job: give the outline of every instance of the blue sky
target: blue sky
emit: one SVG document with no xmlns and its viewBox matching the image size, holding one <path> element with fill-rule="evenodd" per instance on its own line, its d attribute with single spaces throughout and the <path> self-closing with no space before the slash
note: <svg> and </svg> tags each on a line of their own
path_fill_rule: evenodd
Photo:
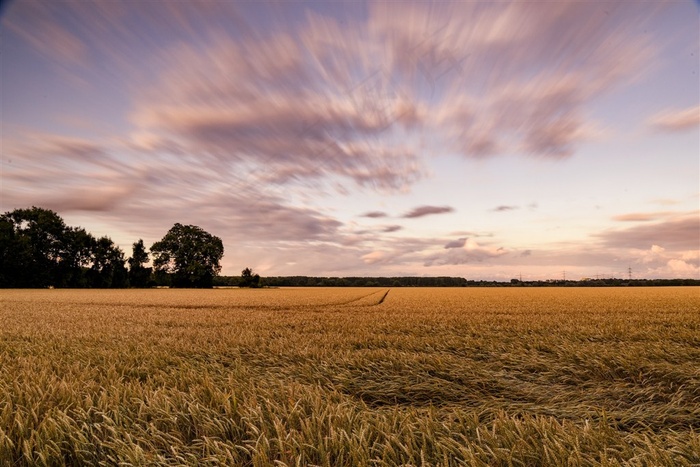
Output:
<svg viewBox="0 0 700 467">
<path fill-rule="evenodd" d="M 97 235 L 110 235 L 129 255 L 132 243 L 141 237 L 148 245 L 160 239 L 175 222 L 198 225 L 224 240 L 223 274 L 235 274 L 250 266 L 262 275 L 451 275 L 477 279 L 540 279 L 627 275 L 630 266 L 635 277 L 700 277 L 700 158 L 699 11 L 695 2 L 259 2 L 116 2 L 15 0 L 2 15 L 2 211 L 34 205 L 54 209 L 71 225 L 80 225 Z"/>
</svg>

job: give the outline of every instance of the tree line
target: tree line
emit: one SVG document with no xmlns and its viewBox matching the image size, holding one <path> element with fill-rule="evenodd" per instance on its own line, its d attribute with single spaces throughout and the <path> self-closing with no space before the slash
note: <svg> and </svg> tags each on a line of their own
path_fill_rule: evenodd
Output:
<svg viewBox="0 0 700 467">
<path fill-rule="evenodd" d="M 109 288 L 167 286 L 180 287 L 212 287 L 215 277 L 221 270 L 220 264 L 224 251 L 222 240 L 195 226 L 176 223 L 161 240 L 154 243 L 148 252 L 141 238 L 133 244 L 131 257 L 126 258 L 125 253 L 107 236 L 96 238 L 81 227 L 67 226 L 62 218 L 52 210 L 36 207 L 6 212 L 0 216 L 0 287 L 81 287 Z M 151 258 L 153 267 L 146 266 Z"/>
<path fill-rule="evenodd" d="M 312 287 L 544 287 L 667 286 L 700 285 L 699 279 L 621 279 L 617 278 L 572 280 L 524 281 L 515 278 L 507 282 L 497 281 L 469 280 L 459 277 L 344 277 L 276 276 L 262 278 L 246 267 L 239 276 L 219 276 L 224 249 L 221 239 L 196 226 L 176 223 L 167 233 L 148 250 L 141 239 L 133 243 L 131 256 L 127 258 L 124 252 L 107 236 L 96 238 L 81 227 L 69 227 L 55 211 L 36 207 L 26 209 L 17 209 L 0 215 L 0 288 L 37 288 L 41 287 L 78 288 L 89 287 L 100 288 L 153 287 L 157 286 L 206 288 L 214 286 L 263 287 L 301 286 Z"/>
<path fill-rule="evenodd" d="M 305 276 L 272 276 L 261 278 L 246 267 L 241 276 L 217 276 L 214 281 L 214 286 L 273 287 L 462 287 L 467 285 L 466 279 L 458 277 L 419 277 L 415 276 L 401 277 L 327 277 Z M 248 278 L 252 275 L 252 279 Z"/>
<path fill-rule="evenodd" d="M 253 280 L 245 276 L 245 270 L 243 276 L 217 276 L 214 280 L 214 286 L 225 287 L 640 287 L 663 286 L 700 286 L 700 280 L 687 278 L 667 279 L 634 279 L 610 278 L 594 280 L 586 279 L 577 281 L 573 280 L 550 280 L 522 281 L 515 279 L 508 281 L 480 280 L 469 280 L 459 277 L 419 277 L 413 276 L 391 277 L 375 277 L 371 276 L 343 277 L 291 276 L 275 276 L 260 278 L 257 274 L 253 275 Z"/>
</svg>

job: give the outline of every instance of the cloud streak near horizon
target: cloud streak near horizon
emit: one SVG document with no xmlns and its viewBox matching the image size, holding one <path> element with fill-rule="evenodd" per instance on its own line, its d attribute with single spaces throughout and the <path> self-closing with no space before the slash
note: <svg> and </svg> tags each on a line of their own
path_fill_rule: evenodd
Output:
<svg viewBox="0 0 700 467">
<path fill-rule="evenodd" d="M 505 278 L 524 263 L 543 270 L 557 250 L 553 245 L 576 237 L 608 251 L 595 257 L 613 265 L 625 246 L 647 252 L 654 244 L 665 249 L 654 261 L 641 262 L 653 272 L 674 275 L 671 260 L 677 269 L 697 274 L 689 252 L 699 248 L 687 238 L 696 229 L 690 220 L 677 218 L 697 207 L 698 179 L 672 182 L 672 164 L 655 160 L 638 175 L 654 192 L 613 163 L 614 178 L 600 199 L 616 199 L 615 184 L 631 187 L 627 205 L 599 209 L 581 180 L 595 180 L 603 170 L 596 154 L 614 161 L 629 157 L 619 150 L 629 126 L 649 138 L 678 138 L 669 146 L 674 164 L 697 166 L 698 96 L 691 76 L 679 78 L 678 97 L 651 99 L 650 85 L 682 71 L 659 62 L 675 46 L 662 18 L 686 18 L 680 5 L 562 1 L 555 4 L 408 2 L 400 5 L 381 2 L 295 3 L 47 1 L 17 0 L 4 15 L 2 210 L 38 205 L 114 233 L 124 246 L 142 235 L 154 242 L 175 222 L 198 224 L 223 238 L 230 251 L 243 244 L 247 252 L 226 254 L 225 272 L 256 264 L 273 274 L 348 271 L 354 274 L 481 274 Z M 629 89 L 644 115 L 631 117 L 607 104 Z M 678 65 L 696 71 L 697 47 L 679 52 Z M 672 200 L 676 211 L 652 211 L 649 199 Z M 567 247 L 560 257 L 576 266 L 575 256 L 584 250 Z M 561 199 L 577 206 L 582 220 L 565 221 L 575 209 L 557 204 Z M 494 232 L 487 242 L 474 235 L 449 235 L 453 232 Z M 682 39 L 698 36 L 689 23 L 678 30 Z M 585 227 L 556 237 L 562 223 Z M 620 222 L 656 222 L 620 230 L 613 227 Z M 639 167 L 649 160 L 648 154 L 633 159 Z M 644 138 L 637 150 L 656 147 Z M 590 265 L 581 259 L 581 274 Z"/>
</svg>

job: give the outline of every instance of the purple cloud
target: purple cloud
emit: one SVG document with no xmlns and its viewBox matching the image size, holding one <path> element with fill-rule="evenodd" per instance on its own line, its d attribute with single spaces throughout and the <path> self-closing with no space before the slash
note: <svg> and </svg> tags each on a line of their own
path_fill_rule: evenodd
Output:
<svg viewBox="0 0 700 467">
<path fill-rule="evenodd" d="M 401 217 L 406 218 L 417 218 L 429 215 L 438 214 L 449 213 L 454 212 L 454 208 L 447 206 L 432 206 L 427 205 L 423 206 L 420 206 L 413 209 Z"/>
<path fill-rule="evenodd" d="M 609 230 L 595 235 L 606 247 L 647 249 L 654 245 L 659 245 L 666 249 L 687 250 L 695 250 L 700 249 L 700 216 L 697 212 L 690 216 L 670 219 L 652 224 L 639 225 L 621 230 Z"/>
<path fill-rule="evenodd" d="M 444 247 L 446 249 L 459 248 L 463 248 L 466 242 L 467 238 L 459 238 L 459 239 L 448 242 Z"/>
<path fill-rule="evenodd" d="M 516 210 L 520 208 L 518 206 L 506 205 L 500 205 L 490 210 L 497 212 L 502 212 Z"/>
<path fill-rule="evenodd" d="M 424 258 L 424 266 L 449 265 L 457 265 L 473 263 L 479 263 L 509 254 L 504 247 L 495 248 L 487 245 L 479 245 L 474 241 L 469 239 L 465 239 L 465 244 L 461 247 L 456 247 L 450 248 L 443 252 L 431 254 Z"/>
<path fill-rule="evenodd" d="M 365 213 L 361 215 L 361 217 L 376 218 L 381 218 L 386 217 L 389 215 L 387 213 L 380 211 L 371 211 Z"/>
<path fill-rule="evenodd" d="M 696 131 L 700 126 L 700 107 L 696 106 L 680 110 L 666 110 L 655 115 L 648 120 L 648 124 L 657 130 L 668 132 L 677 132 L 695 129 Z"/>
</svg>

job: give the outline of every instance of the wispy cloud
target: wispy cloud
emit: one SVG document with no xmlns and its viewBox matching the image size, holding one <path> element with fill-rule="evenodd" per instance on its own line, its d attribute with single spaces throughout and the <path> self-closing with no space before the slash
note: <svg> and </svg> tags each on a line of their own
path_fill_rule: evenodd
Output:
<svg viewBox="0 0 700 467">
<path fill-rule="evenodd" d="M 92 63 L 106 56 L 131 79 L 149 78 L 149 86 L 134 97 L 133 123 L 143 130 L 165 133 L 185 143 L 191 152 L 264 165 L 282 183 L 310 177 L 341 176 L 369 189 L 405 190 L 425 174 L 414 144 L 397 145 L 398 136 L 427 130 L 440 136 L 469 158 L 514 152 L 561 159 L 574 153 L 580 143 L 599 135 L 598 124 L 587 117 L 586 107 L 594 98 L 638 76 L 653 60 L 656 48 L 641 31 L 657 8 L 641 8 L 624 2 L 613 5 L 561 1 L 554 9 L 548 4 L 501 3 L 485 6 L 476 3 L 410 4 L 371 3 L 365 14 L 351 14 L 342 20 L 309 8 L 303 20 L 277 28 L 264 35 L 257 34 L 246 5 L 216 2 L 120 5 L 113 2 L 92 2 L 88 9 L 80 2 L 23 2 L 11 29 L 48 55 Z M 258 8 L 267 11 L 272 27 L 286 16 L 286 6 L 261 3 Z M 152 33 L 136 38 L 129 30 L 144 20 L 154 23 Z M 134 61 L 133 49 L 147 49 L 148 60 Z M 169 40 L 170 47 L 162 48 L 162 40 Z"/>
<path fill-rule="evenodd" d="M 693 250 L 700 249 L 700 213 L 696 212 L 692 215 L 669 219 L 651 224 L 644 224 L 620 230 L 609 230 L 595 235 L 606 247 L 647 249 L 654 245 L 658 245 L 666 249 L 683 250 Z"/>
<path fill-rule="evenodd" d="M 700 128 L 700 107 L 697 106 L 684 109 L 676 109 L 663 111 L 650 118 L 648 122 L 650 126 L 660 131 L 677 132 Z"/>
<path fill-rule="evenodd" d="M 457 231 L 440 238 L 409 238 L 411 219 L 456 212 L 439 199 L 419 198 L 406 213 L 372 210 L 346 221 L 339 206 L 360 191 L 369 196 L 403 196 L 431 176 L 428 167 L 437 157 L 496 158 L 500 156 L 563 159 L 574 155 L 585 142 L 604 136 L 604 123 L 592 119 L 594 101 L 642 76 L 658 55 L 657 42 L 643 30 L 663 5 L 563 1 L 554 3 L 484 2 L 381 2 L 336 4 L 271 2 L 139 2 L 31 0 L 14 2 L 3 21 L 9 41 L 36 59 L 42 70 L 56 70 L 62 85 L 104 97 L 96 108 L 118 101 L 99 132 L 64 122 L 90 119 L 77 106 L 60 113 L 62 134 L 6 131 L 3 140 L 2 206 L 18 207 L 37 204 L 121 230 L 124 236 L 159 238 L 173 222 L 194 223 L 224 238 L 227 248 L 226 264 L 238 272 L 239 261 L 255 259 L 269 271 L 288 274 L 393 271 L 462 271 L 458 265 L 517 265 L 528 262 L 544 268 L 559 259 L 581 266 L 617 259 L 616 251 L 650 252 L 645 267 L 676 272 L 695 265 L 697 226 L 690 217 L 641 212 L 618 215 L 613 220 L 647 224 L 595 233 L 590 244 L 610 251 L 589 253 L 571 247 L 563 253 L 524 244 L 506 248 L 487 220 L 448 227 Z M 698 127 L 698 108 L 659 112 L 648 123 L 662 131 L 681 131 Z M 497 205 L 492 212 L 525 211 L 538 207 L 513 198 L 519 205 Z M 382 201 L 376 201 L 354 210 L 382 208 Z M 511 215 L 484 216 L 502 222 Z M 491 206 L 480 204 L 475 209 L 483 213 Z M 651 253 L 652 244 L 665 250 Z"/>
<path fill-rule="evenodd" d="M 669 211 L 663 211 L 661 212 L 646 212 L 631 213 L 619 215 L 614 216 L 612 219 L 616 221 L 629 222 L 644 222 L 656 220 L 677 214 L 679 214 Z"/>
<path fill-rule="evenodd" d="M 406 218 L 416 218 L 423 217 L 429 215 L 449 213 L 454 212 L 454 208 L 447 206 L 432 206 L 426 205 L 417 207 L 406 213 L 401 217 Z"/>
<path fill-rule="evenodd" d="M 509 205 L 500 205 L 490 210 L 496 212 L 502 212 L 515 210 L 519 209 L 519 206 Z"/>
<path fill-rule="evenodd" d="M 365 213 L 361 215 L 361 217 L 374 218 L 381 218 L 386 217 L 389 215 L 388 214 L 382 211 L 371 211 Z"/>
<path fill-rule="evenodd" d="M 508 254 L 508 252 L 505 248 L 488 245 L 481 245 L 472 239 L 465 239 L 464 243 L 460 246 L 449 247 L 445 246 L 446 251 L 428 255 L 424 260 L 424 266 L 445 265 L 456 265 L 482 262 Z"/>
</svg>

